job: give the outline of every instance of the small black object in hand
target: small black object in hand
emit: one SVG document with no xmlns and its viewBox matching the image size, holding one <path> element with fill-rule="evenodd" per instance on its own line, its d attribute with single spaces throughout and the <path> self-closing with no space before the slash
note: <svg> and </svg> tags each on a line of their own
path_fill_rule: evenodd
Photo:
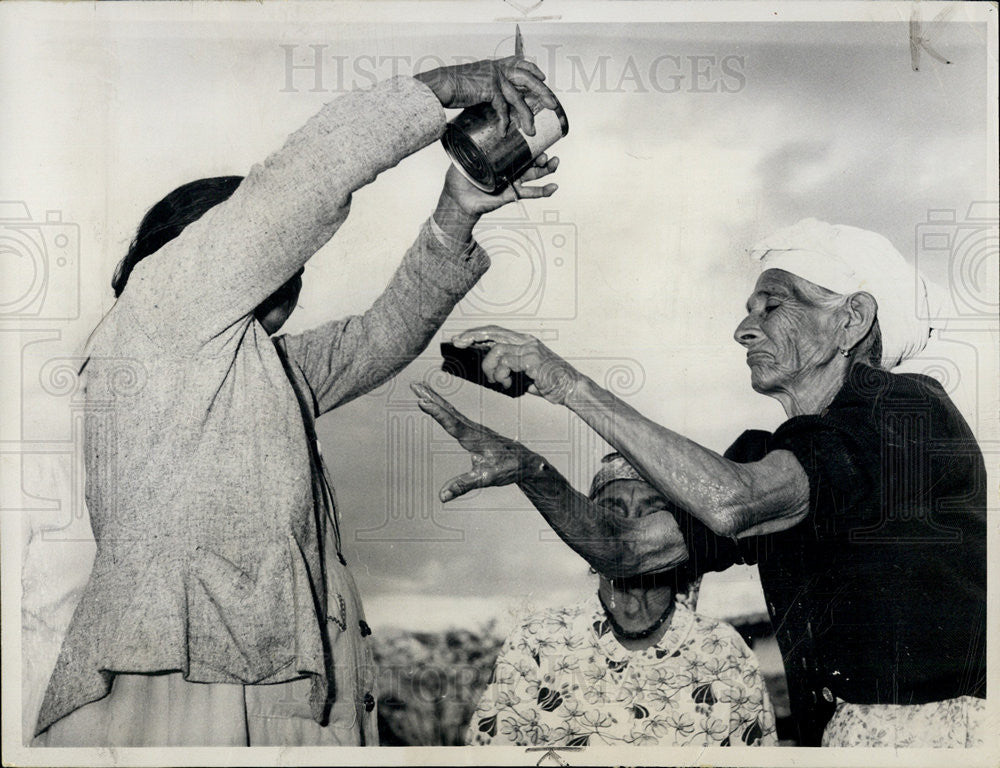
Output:
<svg viewBox="0 0 1000 768">
<path fill-rule="evenodd" d="M 460 348 L 450 343 L 441 343 L 441 353 L 443 357 L 442 371 L 511 397 L 519 397 L 526 393 L 533 383 L 532 379 L 522 372 L 514 372 L 510 374 L 512 385 L 508 388 L 499 382 L 492 382 L 487 379 L 482 369 L 482 361 L 493 345 L 486 343 L 475 343 L 467 347 Z"/>
</svg>

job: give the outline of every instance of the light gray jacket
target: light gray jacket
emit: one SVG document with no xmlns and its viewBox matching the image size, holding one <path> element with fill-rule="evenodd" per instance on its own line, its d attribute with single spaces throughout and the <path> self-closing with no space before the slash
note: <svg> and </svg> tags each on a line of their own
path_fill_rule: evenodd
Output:
<svg viewBox="0 0 1000 768">
<path fill-rule="evenodd" d="M 107 695 L 115 672 L 182 671 L 187 680 L 208 683 L 273 683 L 312 676 L 311 716 L 344 730 L 343 743 L 372 743 L 375 732 L 366 700 L 372 692 L 371 657 L 358 629 L 362 615 L 354 584 L 337 550 L 332 492 L 315 445 L 314 419 L 381 384 L 421 352 L 454 306 L 489 266 L 483 249 L 448 247 L 425 225 L 384 293 L 364 315 L 331 322 L 305 333 L 270 339 L 252 311 L 331 238 L 348 214 L 352 192 L 443 134 L 446 116 L 430 89 L 410 78 L 399 77 L 330 102 L 261 165 L 256 165 L 228 201 L 212 209 L 135 269 L 123 294 L 92 335 L 86 365 L 86 496 L 97 547 L 92 574 L 67 634 L 40 711 L 36 733 L 80 706 Z"/>
</svg>

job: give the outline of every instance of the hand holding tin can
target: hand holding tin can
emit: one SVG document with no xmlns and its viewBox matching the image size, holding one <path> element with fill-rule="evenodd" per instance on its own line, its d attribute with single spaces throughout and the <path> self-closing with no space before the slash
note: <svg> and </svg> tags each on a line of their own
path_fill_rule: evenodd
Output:
<svg viewBox="0 0 1000 768">
<path fill-rule="evenodd" d="M 462 108 L 484 103 L 492 104 L 505 132 L 510 121 L 514 121 L 529 135 L 534 133 L 533 113 L 525 101 L 525 94 L 532 93 L 550 107 L 554 107 L 558 101 L 544 82 L 545 76 L 535 64 L 517 56 L 512 56 L 501 59 L 476 61 L 471 63 L 442 67 L 415 75 L 415 78 L 427 85 L 445 108 Z"/>
<path fill-rule="evenodd" d="M 511 123 L 505 131 L 492 104 L 483 103 L 467 108 L 448 124 L 441 142 L 455 165 L 470 182 L 480 189 L 491 194 L 498 194 L 531 167 L 535 159 L 568 133 L 569 125 L 565 111 L 556 98 L 554 108 L 548 106 L 533 92 L 524 93 L 524 101 L 534 116 L 534 135 Z"/>
</svg>

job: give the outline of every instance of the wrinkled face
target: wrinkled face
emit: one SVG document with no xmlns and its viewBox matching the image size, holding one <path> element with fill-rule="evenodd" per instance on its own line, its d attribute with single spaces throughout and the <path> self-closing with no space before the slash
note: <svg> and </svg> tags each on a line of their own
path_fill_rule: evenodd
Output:
<svg viewBox="0 0 1000 768">
<path fill-rule="evenodd" d="M 766 394 L 793 389 L 797 383 L 830 361 L 838 352 L 837 311 L 815 306 L 805 300 L 796 287 L 806 281 L 780 269 L 770 269 L 761 274 L 747 303 L 748 316 L 739 324 L 734 336 L 747 350 L 747 363 L 751 370 L 751 380 L 754 390 Z"/>
<path fill-rule="evenodd" d="M 305 270 L 301 269 L 280 287 L 255 309 L 254 314 L 269 335 L 274 334 L 287 320 L 296 306 L 302 286 L 302 275 Z"/>
<path fill-rule="evenodd" d="M 611 510 L 625 518 L 636 518 L 669 508 L 668 502 L 649 484 L 638 480 L 622 479 L 610 482 L 601 489 L 594 498 L 595 503 Z"/>
<path fill-rule="evenodd" d="M 672 572 L 668 571 L 653 575 L 647 574 L 613 581 L 602 575 L 600 589 L 604 591 L 605 597 L 613 595 L 611 608 L 621 626 L 630 631 L 641 630 L 649 625 L 651 616 L 661 613 L 673 600 L 672 586 L 674 578 Z M 613 481 L 602 488 L 594 498 L 594 502 L 609 509 L 626 518 L 636 518 L 672 508 L 667 501 L 651 486 L 643 481 L 622 479 Z M 680 528 L 675 525 L 675 535 L 682 540 Z"/>
</svg>

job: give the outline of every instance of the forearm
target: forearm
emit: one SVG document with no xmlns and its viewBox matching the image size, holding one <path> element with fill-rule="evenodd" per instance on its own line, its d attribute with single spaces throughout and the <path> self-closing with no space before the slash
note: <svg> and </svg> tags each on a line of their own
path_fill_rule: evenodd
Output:
<svg viewBox="0 0 1000 768">
<path fill-rule="evenodd" d="M 434 223 L 427 221 L 384 291 L 364 314 L 343 320 L 329 333 L 310 333 L 296 339 L 293 354 L 303 361 L 303 368 L 316 393 L 321 414 L 381 385 L 423 352 L 453 308 L 489 267 L 489 257 L 475 242 L 443 241 L 434 231 Z"/>
<path fill-rule="evenodd" d="M 593 502 L 585 495 L 575 490 L 563 476 L 543 459 L 532 453 L 525 461 L 525 469 L 517 485 L 562 539 L 594 568 L 609 578 L 619 578 L 666 569 L 684 562 L 688 556 L 685 544 L 675 533 L 663 512 L 637 519 L 625 518 Z"/>
<path fill-rule="evenodd" d="M 808 495 L 808 481 L 792 456 L 793 468 L 784 456 L 750 465 L 733 462 L 681 435 L 648 419 L 626 403 L 584 376 L 579 378 L 565 404 L 615 448 L 668 499 L 697 518 L 719 536 L 737 536 L 769 531 L 768 524 L 785 525 L 790 519 L 801 519 Z"/>
</svg>

